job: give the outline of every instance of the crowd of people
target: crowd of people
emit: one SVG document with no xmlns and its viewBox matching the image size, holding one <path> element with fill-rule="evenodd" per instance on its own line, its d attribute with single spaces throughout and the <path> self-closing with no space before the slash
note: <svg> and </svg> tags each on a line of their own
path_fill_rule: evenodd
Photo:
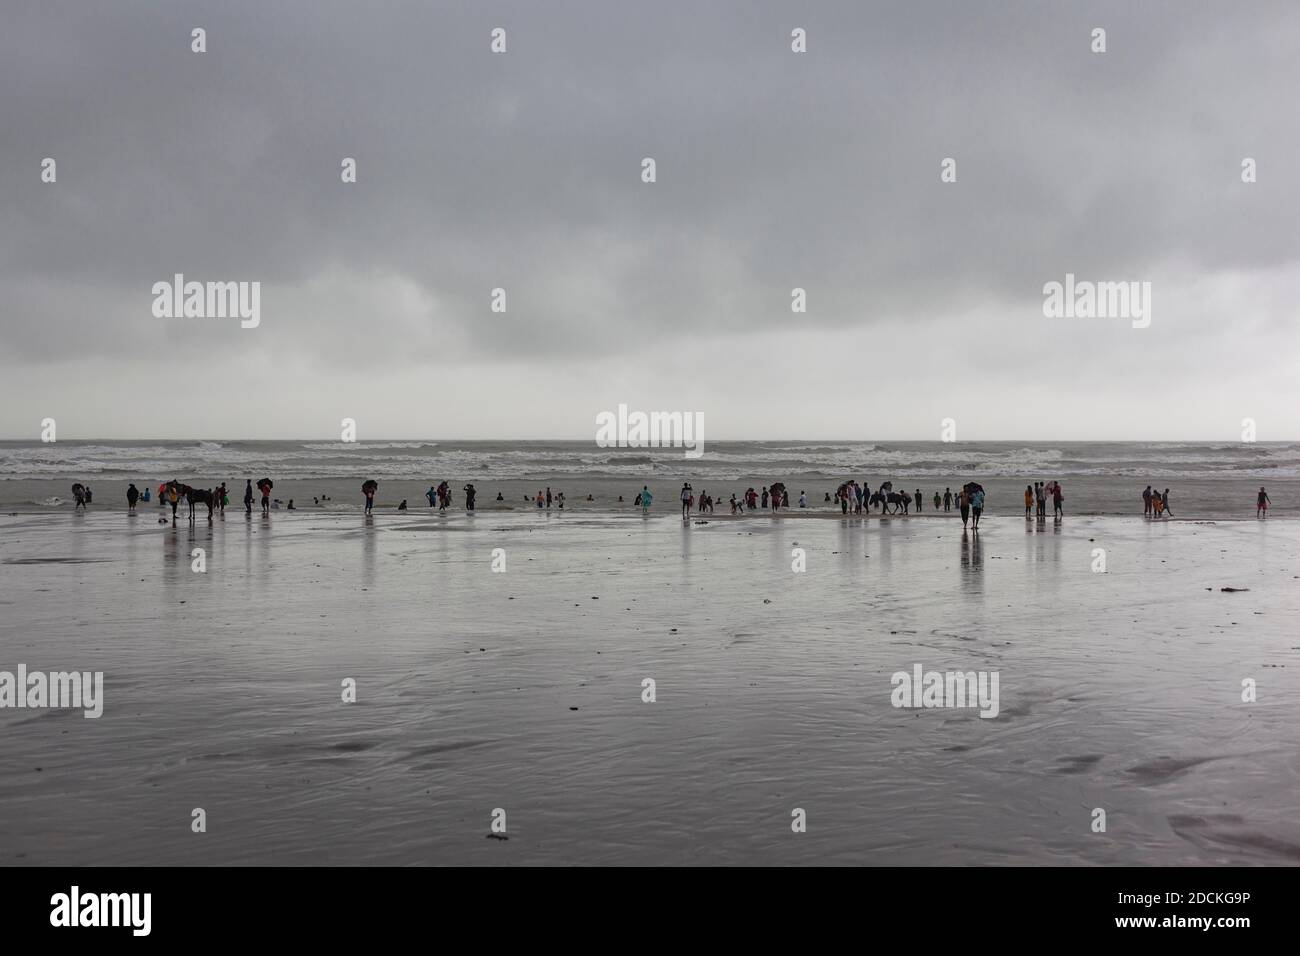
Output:
<svg viewBox="0 0 1300 956">
<path fill-rule="evenodd" d="M 1040 519 L 1046 518 L 1048 500 L 1052 501 L 1054 518 L 1058 520 L 1063 518 L 1063 507 L 1064 497 L 1062 485 L 1057 480 L 1047 482 L 1036 482 L 1031 485 L 1027 485 L 1024 496 L 1026 518 L 1036 517 Z"/>
<path fill-rule="evenodd" d="M 862 515 L 875 509 L 882 515 L 921 513 L 926 496 L 922 491 L 895 490 L 891 481 L 883 482 L 874 492 L 868 483 L 849 480 L 823 495 L 823 503 L 839 507 L 842 514 Z M 223 513 L 230 500 L 225 482 L 211 489 L 198 489 L 174 480 L 160 483 L 156 492 L 160 508 L 171 507 L 173 524 L 181 501 L 189 502 L 192 521 L 195 503 L 207 505 L 209 521 L 214 512 Z M 950 512 L 954 507 L 959 511 L 964 525 L 978 529 L 987 496 L 982 486 L 971 481 L 954 493 L 949 486 L 930 495 L 934 511 Z M 732 515 L 763 511 L 777 512 L 791 507 L 790 496 L 783 482 L 775 482 L 757 489 L 751 486 L 739 493 L 732 493 L 727 501 Z M 1026 485 L 1024 493 L 1025 518 L 1045 520 L 1049 503 L 1055 520 L 1063 519 L 1064 492 L 1060 482 L 1054 480 Z M 262 515 L 282 506 L 282 500 L 272 497 L 273 481 L 264 477 L 255 484 L 248 478 L 242 498 L 248 515 L 259 497 Z M 718 499 L 705 490 L 697 496 L 690 482 L 684 482 L 679 495 L 682 516 L 714 513 Z M 1150 484 L 1142 491 L 1143 515 L 1149 519 L 1172 518 L 1169 487 L 1160 492 Z M 539 509 L 565 508 L 565 495 L 546 486 L 534 495 L 524 495 L 524 502 Z M 451 485 L 444 480 L 424 493 L 430 508 L 437 506 L 441 514 L 454 505 Z M 142 491 L 132 482 L 126 490 L 128 512 L 134 515 L 138 503 L 152 501 L 148 484 Z M 72 486 L 76 510 L 83 510 L 93 501 L 90 486 L 78 482 Z M 372 513 L 379 482 L 368 480 L 361 487 L 366 515 Z M 646 484 L 633 500 L 633 506 L 649 513 L 654 495 Z M 1256 517 L 1265 518 L 1272 501 L 1262 485 L 1256 497 Z M 472 482 L 463 487 L 465 510 L 474 512 L 477 492 Z M 808 493 L 800 491 L 797 498 L 798 509 L 809 508 Z M 323 493 L 312 500 L 318 506 L 332 499 Z M 495 501 L 504 502 L 504 495 L 498 491 Z M 286 509 L 297 510 L 291 498 Z M 405 498 L 397 508 L 406 511 Z M 585 500 L 592 503 L 596 499 L 589 493 Z"/>
</svg>

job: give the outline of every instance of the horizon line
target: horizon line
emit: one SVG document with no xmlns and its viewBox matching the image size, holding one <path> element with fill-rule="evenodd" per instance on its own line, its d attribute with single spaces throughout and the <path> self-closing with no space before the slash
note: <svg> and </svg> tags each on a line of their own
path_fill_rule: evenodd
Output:
<svg viewBox="0 0 1300 956">
<path fill-rule="evenodd" d="M 149 436 L 139 437 L 75 436 L 46 443 L 38 437 L 0 437 L 0 442 L 16 442 L 38 444 L 57 444 L 64 442 L 305 442 L 360 446 L 386 442 L 533 442 L 596 443 L 593 437 L 488 437 L 484 438 L 391 436 L 346 442 L 330 437 L 299 436 L 266 438 Z M 817 437 L 813 438 L 712 438 L 703 440 L 700 444 L 720 443 L 833 442 L 866 444 L 896 442 L 957 445 L 1012 442 L 1070 444 L 1095 443 L 1152 444 L 1194 442 L 1212 444 L 1280 444 L 1300 442 L 1300 438 L 1264 439 L 1245 441 L 1238 439 L 1199 437 L 1153 438 L 1092 438 L 1048 439 L 1015 437 L 971 439 L 950 441 L 913 438 L 870 438 Z M 682 448 L 681 443 L 651 446 L 598 446 L 610 451 L 673 451 Z"/>
</svg>

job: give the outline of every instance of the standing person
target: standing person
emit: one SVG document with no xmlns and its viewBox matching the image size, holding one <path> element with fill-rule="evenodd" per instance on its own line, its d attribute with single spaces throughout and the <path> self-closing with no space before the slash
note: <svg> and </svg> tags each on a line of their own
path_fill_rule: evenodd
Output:
<svg viewBox="0 0 1300 956">
<path fill-rule="evenodd" d="M 643 486 L 643 490 L 640 496 L 643 513 L 648 512 L 653 499 L 652 493 L 649 491 L 648 486 Z"/>
<path fill-rule="evenodd" d="M 85 495 L 84 488 L 79 482 L 72 486 L 72 491 L 75 501 L 74 508 L 74 512 L 78 510 L 85 510 Z"/>
<path fill-rule="evenodd" d="M 799 501 L 799 507 L 802 509 L 807 508 L 807 499 L 806 492 L 801 490 L 798 501 Z"/>
<path fill-rule="evenodd" d="M 271 486 L 269 483 L 264 483 L 259 486 L 261 491 L 261 510 L 264 515 L 269 515 Z"/>
<path fill-rule="evenodd" d="M 920 489 L 916 489 L 914 501 L 917 514 L 922 512 L 923 496 Z"/>
<path fill-rule="evenodd" d="M 220 511 L 224 516 L 224 509 L 229 503 L 229 497 L 227 488 L 225 482 L 222 482 L 219 489 L 220 499 Z"/>
<path fill-rule="evenodd" d="M 1267 510 L 1271 502 L 1263 486 L 1261 486 L 1257 496 L 1257 518 L 1262 517 L 1267 518 Z"/>
<path fill-rule="evenodd" d="M 179 500 L 179 492 L 177 484 L 173 481 L 167 485 L 167 500 L 170 505 L 172 513 L 172 524 L 175 525 L 177 520 L 177 511 Z"/>
<path fill-rule="evenodd" d="M 971 497 L 972 529 L 977 531 L 985 500 L 985 492 L 981 489 L 977 489 Z"/>
<path fill-rule="evenodd" d="M 1034 502 L 1034 490 L 1031 485 L 1027 485 L 1024 493 L 1025 513 L 1025 517 L 1031 518 Z"/>
<path fill-rule="evenodd" d="M 1172 517 L 1172 512 L 1170 511 L 1169 496 L 1169 489 L 1167 487 L 1161 496 L 1162 502 L 1162 506 L 1164 514 L 1169 517 Z"/>
<path fill-rule="evenodd" d="M 934 509 L 937 513 L 940 510 L 942 499 L 941 495 L 936 491 L 933 497 L 933 503 Z"/>
<path fill-rule="evenodd" d="M 788 509 L 789 507 L 789 503 L 788 490 L 783 489 L 781 493 L 781 507 Z"/>
<path fill-rule="evenodd" d="M 128 511 L 131 515 L 135 513 L 136 504 L 139 498 L 139 492 L 134 483 L 130 483 L 126 493 L 128 504 Z"/>
<path fill-rule="evenodd" d="M 1054 518 L 1059 519 L 1063 517 L 1063 492 L 1059 482 L 1054 482 L 1052 493 L 1054 513 Z"/>
<path fill-rule="evenodd" d="M 1035 485 L 1035 492 L 1037 511 L 1037 517 L 1041 518 L 1045 518 L 1046 514 L 1046 484 L 1038 481 Z"/>
<path fill-rule="evenodd" d="M 374 499 L 378 484 L 372 481 L 367 481 L 362 488 L 365 500 L 364 513 L 369 516 L 372 512 Z"/>
<path fill-rule="evenodd" d="M 761 493 L 761 506 L 763 510 L 767 510 L 769 502 L 769 495 L 768 488 L 764 486 Z"/>
<path fill-rule="evenodd" d="M 251 515 L 254 496 L 250 478 L 246 483 L 246 489 L 243 498 L 246 509 L 246 514 Z"/>
<path fill-rule="evenodd" d="M 150 501 L 150 489 L 147 484 L 141 495 L 141 501 L 147 505 Z"/>
<path fill-rule="evenodd" d="M 546 508 L 549 509 L 552 504 L 552 494 L 551 490 L 548 485 L 545 490 L 545 500 Z"/>
<path fill-rule="evenodd" d="M 475 509 L 475 500 L 477 492 L 475 487 L 471 482 L 463 488 L 466 498 L 466 512 L 473 512 Z"/>
<path fill-rule="evenodd" d="M 436 499 L 438 498 L 438 494 L 434 486 L 432 484 L 429 489 L 425 494 L 429 507 L 432 508 Z"/>
<path fill-rule="evenodd" d="M 970 502 L 968 494 L 964 488 L 957 494 L 957 499 L 958 507 L 962 521 L 964 530 L 966 529 L 970 516 Z"/>
<path fill-rule="evenodd" d="M 943 509 L 945 512 L 949 512 L 951 508 L 953 497 L 950 488 L 946 488 L 943 497 Z"/>
<path fill-rule="evenodd" d="M 1142 497 L 1144 504 L 1144 517 L 1150 517 L 1152 513 L 1152 502 L 1153 494 L 1151 485 L 1149 485 L 1143 490 Z"/>
<path fill-rule="evenodd" d="M 682 510 L 682 516 L 684 519 L 689 518 L 692 498 L 690 483 L 684 483 L 681 490 L 680 495 Z"/>
</svg>

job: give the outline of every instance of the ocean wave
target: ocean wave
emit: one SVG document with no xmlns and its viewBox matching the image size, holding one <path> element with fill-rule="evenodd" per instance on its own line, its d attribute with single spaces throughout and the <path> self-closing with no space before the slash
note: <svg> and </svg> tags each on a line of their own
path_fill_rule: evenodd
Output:
<svg viewBox="0 0 1300 956">
<path fill-rule="evenodd" d="M 154 481 L 188 476 L 193 482 L 236 482 L 266 474 L 290 480 L 328 480 L 366 474 L 377 479 L 437 479 L 462 476 L 485 480 L 541 479 L 564 476 L 619 479 L 643 475 L 692 476 L 719 481 L 800 476 L 871 481 L 968 475 L 1039 478 L 1083 476 L 1198 478 L 1288 478 L 1300 476 L 1300 447 L 1295 443 L 1077 443 L 1035 446 L 1017 443 L 790 443 L 720 442 L 706 445 L 704 458 L 687 458 L 682 448 L 610 450 L 588 442 L 473 442 L 394 441 L 346 445 L 340 442 L 0 442 L 0 481 L 31 479 Z"/>
</svg>

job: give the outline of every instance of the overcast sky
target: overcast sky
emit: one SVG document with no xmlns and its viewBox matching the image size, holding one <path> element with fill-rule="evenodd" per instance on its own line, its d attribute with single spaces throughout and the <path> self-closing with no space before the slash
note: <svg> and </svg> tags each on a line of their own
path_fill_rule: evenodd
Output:
<svg viewBox="0 0 1300 956">
<path fill-rule="evenodd" d="M 341 417 L 356 418 L 359 438 L 587 438 L 598 412 L 618 407 L 703 412 L 708 438 L 938 439 L 941 418 L 956 418 L 959 439 L 1236 439 L 1250 416 L 1262 441 L 1300 438 L 1300 6 L 1292 2 L 778 2 L 274 2 L 0 2 L 0 382 L 0 438 L 37 438 L 43 417 L 56 418 L 60 437 L 337 438 Z M 151 286 L 179 272 L 196 281 L 260 281 L 261 326 L 250 330 L 227 318 L 155 319 Z M 1045 319 L 1043 285 L 1071 273 L 1092 281 L 1150 281 L 1151 327 L 1136 330 L 1128 319 Z M 791 288 L 807 289 L 808 313 L 791 313 Z M 340 182 L 342 158 L 357 159 L 358 183 Z M 191 53 L 192 28 L 207 29 L 207 53 Z M 507 53 L 490 52 L 492 28 L 506 29 Z M 944 157 L 957 160 L 957 183 L 939 181 Z M 790 51 L 793 28 L 807 30 L 807 54 Z M 657 183 L 641 182 L 642 158 L 657 160 Z M 490 311 L 492 288 L 506 289 L 507 313 Z M 1105 28 L 1107 53 L 1091 53 L 1093 27 Z M 43 158 L 57 160 L 57 183 L 41 182 Z M 1244 157 L 1257 160 L 1258 182 L 1242 183 Z"/>
</svg>

